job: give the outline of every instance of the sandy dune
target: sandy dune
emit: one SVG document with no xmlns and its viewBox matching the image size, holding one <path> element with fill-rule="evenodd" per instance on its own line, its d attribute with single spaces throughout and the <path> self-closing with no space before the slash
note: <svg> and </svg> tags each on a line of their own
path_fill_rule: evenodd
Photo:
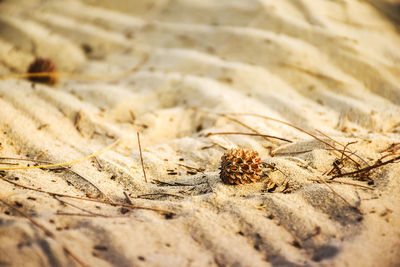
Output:
<svg viewBox="0 0 400 267">
<path fill-rule="evenodd" d="M 0 266 L 79 266 L 80 262 L 93 266 L 398 266 L 400 262 L 400 168 L 399 163 L 387 164 L 356 177 L 345 176 L 331 180 L 333 167 L 336 174 L 350 172 L 392 159 L 399 153 L 400 131 L 400 40 L 396 24 L 398 6 L 395 1 L 313 0 L 219 0 L 154 0 L 132 1 L 118 0 L 42 1 L 0 0 L 0 104 L 0 168 L 70 161 L 93 153 L 119 140 L 114 147 L 98 156 L 63 168 L 0 171 Z M 241 147 L 258 151 L 263 161 L 276 168 L 265 168 L 265 178 L 259 183 L 236 186 L 224 185 L 219 177 L 220 160 L 225 148 Z M 24 73 L 36 57 L 50 58 L 61 72 L 76 75 L 60 77 L 59 83 L 54 86 L 30 82 L 26 79 L 5 79 L 7 74 Z M 131 201 L 138 209 L 53 195 L 42 191 L 126 204 Z M 235 113 L 259 114 L 287 122 L 315 134 L 322 142 L 292 127 L 260 117 Z M 284 138 L 290 141 L 242 135 L 207 135 L 219 132 L 260 133 Z M 136 132 L 140 132 L 147 183 L 143 177 Z M 348 153 L 354 162 L 331 149 L 346 146 L 356 154 Z M 29 159 L 38 162 L 14 160 L 8 158 Z M 24 212 L 32 221 L 7 204 Z"/>
</svg>

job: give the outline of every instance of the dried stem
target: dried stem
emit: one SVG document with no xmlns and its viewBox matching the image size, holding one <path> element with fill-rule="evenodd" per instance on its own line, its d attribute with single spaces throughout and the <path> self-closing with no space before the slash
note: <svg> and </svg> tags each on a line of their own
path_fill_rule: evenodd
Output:
<svg viewBox="0 0 400 267">
<path fill-rule="evenodd" d="M 188 186 L 196 186 L 204 184 L 206 184 L 206 182 L 203 182 L 195 184 L 187 184 L 175 182 L 176 183 L 170 183 L 157 180 L 153 180 L 154 183 L 161 186 L 183 186 L 181 187 Z"/>
<path fill-rule="evenodd" d="M 0 164 L 5 165 L 16 166 L 20 165 L 17 163 L 3 162 L 0 163 Z"/>
<path fill-rule="evenodd" d="M 75 208 L 87 213 L 94 216 L 100 217 L 109 218 L 110 216 L 105 215 L 92 212 L 92 211 L 84 209 L 76 205 L 61 199 L 59 197 L 55 196 L 53 197 L 55 198 L 62 203 L 66 205 L 68 205 Z"/>
<path fill-rule="evenodd" d="M 366 189 L 370 190 L 374 190 L 374 188 L 372 187 L 367 186 L 359 184 L 348 182 L 332 180 L 324 180 L 325 182 L 330 183 L 334 183 L 348 185 L 355 186 Z M 317 182 L 321 182 L 321 180 L 317 179 L 307 179 L 310 181 Z"/>
<path fill-rule="evenodd" d="M 79 159 L 73 160 L 68 162 L 64 162 L 55 164 L 42 165 L 36 166 L 28 166 L 12 167 L 0 168 L 0 171 L 11 170 L 30 169 L 49 168 L 61 166 L 72 165 L 97 156 L 109 150 L 116 145 L 119 141 L 118 139 L 117 141 L 111 144 L 105 148 L 98 151 L 94 153 Z"/>
<path fill-rule="evenodd" d="M 113 218 L 129 218 L 129 216 L 122 216 L 124 215 L 116 216 L 109 216 L 101 215 L 91 214 L 77 213 L 61 212 L 57 212 L 56 215 L 67 216 L 71 216 L 88 217 L 96 217 Z"/>
<path fill-rule="evenodd" d="M 128 204 L 133 205 L 133 204 L 128 194 L 124 191 L 123 193 L 125 197 Z"/>
<path fill-rule="evenodd" d="M 194 167 L 179 163 L 175 163 L 179 166 L 181 166 L 190 170 L 193 170 L 199 172 L 204 172 L 204 168 L 198 168 Z"/>
<path fill-rule="evenodd" d="M 140 140 L 140 136 L 139 132 L 137 132 L 137 136 L 138 142 L 139 147 L 140 157 L 142 168 L 143 173 L 146 184 L 148 182 L 147 179 L 144 165 L 142 152 Z"/>
<path fill-rule="evenodd" d="M 215 135 L 240 135 L 255 136 L 267 138 L 277 139 L 283 141 L 287 142 L 292 143 L 292 141 L 287 139 L 275 136 L 262 134 L 254 133 L 249 133 L 231 132 L 217 132 L 215 133 L 207 133 L 206 136 L 207 137 Z"/>
<path fill-rule="evenodd" d="M 165 193 L 148 193 L 150 194 L 145 194 L 139 195 L 135 198 L 144 198 L 150 196 L 158 196 L 162 197 L 163 196 L 167 196 L 176 197 L 181 199 L 185 198 L 182 196 L 173 194 Z"/>
<path fill-rule="evenodd" d="M 221 115 L 232 121 L 252 131 L 257 134 L 261 134 L 260 132 L 248 125 L 243 122 L 240 121 L 234 118 L 230 117 L 226 115 Z M 268 139 L 270 137 L 262 137 L 267 141 L 272 141 Z"/>
<path fill-rule="evenodd" d="M 318 133 L 329 139 L 335 143 L 343 147 L 343 151 L 347 151 L 353 155 L 354 155 L 358 158 L 368 166 L 369 166 L 368 162 L 367 162 L 361 157 L 354 152 L 353 153 L 350 149 L 346 148 L 350 145 L 357 143 L 357 141 L 348 143 L 345 145 L 342 144 L 338 142 L 326 134 L 320 131 L 321 130 L 316 130 Z M 343 157 L 343 152 L 342 155 Z"/>
<path fill-rule="evenodd" d="M 346 176 L 352 176 L 358 174 L 366 173 L 372 170 L 383 166 L 389 164 L 394 163 L 399 160 L 400 160 L 400 156 L 394 158 L 384 162 L 382 162 L 378 160 L 378 162 L 371 166 L 366 167 L 356 171 L 339 174 L 332 177 L 329 179 L 333 179 Z"/>
<path fill-rule="evenodd" d="M 87 198 L 76 196 L 69 195 L 42 190 L 19 184 L 4 178 L 0 176 L 0 179 L 11 184 L 15 185 L 15 186 L 34 191 L 47 194 L 52 196 L 56 196 L 68 198 L 81 200 L 93 202 L 100 203 L 113 206 L 117 206 L 129 208 L 134 209 L 138 209 L 149 210 L 157 212 L 163 214 L 174 214 L 173 212 L 165 210 L 155 208 L 139 206 L 128 204 L 109 201 L 105 201 L 97 199 L 91 198 Z"/>
<path fill-rule="evenodd" d="M 66 72 L 46 72 L 30 73 L 26 73 L 8 74 L 0 76 L 0 80 L 16 79 L 20 79 L 34 77 L 66 77 L 74 79 L 78 79 L 93 80 L 97 81 L 98 80 L 112 79 L 124 77 L 124 76 L 128 75 L 134 71 L 126 71 L 128 72 L 119 73 L 87 74 L 68 73 Z"/>
<path fill-rule="evenodd" d="M 60 166 L 60 168 L 66 171 L 70 172 L 86 182 L 96 189 L 99 192 L 107 199 L 110 200 L 108 196 L 103 192 L 94 184 L 90 181 L 78 173 L 65 166 Z M 53 165 L 55 164 L 47 161 L 31 159 L 27 159 L 11 157 L 0 157 L 0 160 L 10 160 L 23 161 L 27 161 L 45 164 L 49 164 Z M 96 159 L 97 159 L 97 157 L 93 157 Z M 0 164 L 4 164 L 2 163 L 0 163 Z"/>
</svg>

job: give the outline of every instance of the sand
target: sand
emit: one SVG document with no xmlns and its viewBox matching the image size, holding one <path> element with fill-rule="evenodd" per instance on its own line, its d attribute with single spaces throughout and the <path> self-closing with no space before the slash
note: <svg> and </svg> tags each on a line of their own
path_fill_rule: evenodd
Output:
<svg viewBox="0 0 400 267">
<path fill-rule="evenodd" d="M 400 262 L 400 163 L 387 164 L 357 177 L 345 176 L 331 180 L 330 170 L 337 164 L 336 174 L 349 172 L 394 158 L 400 147 L 400 88 L 399 84 L 400 40 L 397 25 L 396 1 L 312 0 L 293 1 L 185 0 L 107 1 L 103 0 L 51 1 L 6 0 L 0 2 L 0 108 L 0 157 L 25 159 L 56 163 L 78 159 L 100 150 L 118 140 L 116 145 L 98 156 L 64 168 L 9 170 L 0 173 L 0 266 L 78 266 L 83 263 L 89 266 L 398 266 Z M 234 186 L 223 184 L 219 177 L 220 159 L 226 149 L 236 147 L 257 150 L 266 166 L 263 179 L 259 183 Z M 56 86 L 34 83 L 24 79 L 4 79 L 9 74 L 24 73 L 36 57 L 50 58 L 61 72 L 77 75 L 60 77 Z M 291 143 L 276 139 L 241 135 L 207 135 L 222 132 L 259 133 L 289 139 Z M 258 114 L 287 122 L 315 135 L 320 141 L 292 127 L 260 117 L 234 113 Z M 31 165 L 36 162 L 0 159 L 0 168 Z M 347 143 L 358 166 L 332 147 L 342 150 Z M 103 203 L 52 195 L 46 192 L 97 199 Z M 137 131 L 140 137 L 147 183 L 144 178 L 138 146 Z M 111 206 L 109 202 L 122 203 L 129 206 Z"/>
</svg>

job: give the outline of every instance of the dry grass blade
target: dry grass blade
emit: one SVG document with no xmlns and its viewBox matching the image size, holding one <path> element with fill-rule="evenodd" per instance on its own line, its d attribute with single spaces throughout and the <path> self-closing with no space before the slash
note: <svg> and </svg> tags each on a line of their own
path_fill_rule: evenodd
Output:
<svg viewBox="0 0 400 267">
<path fill-rule="evenodd" d="M 16 163 L 6 162 L 1 162 L 0 164 L 5 165 L 13 166 L 17 166 L 20 164 Z"/>
<path fill-rule="evenodd" d="M 89 210 L 85 209 L 82 208 L 76 205 L 61 199 L 59 197 L 55 196 L 53 197 L 62 203 L 66 205 L 68 205 L 75 208 L 80 210 L 84 212 L 93 216 L 108 218 L 111 216 L 109 216 L 93 212 Z"/>
<path fill-rule="evenodd" d="M 123 193 L 125 197 L 128 204 L 133 205 L 133 203 L 130 198 L 128 194 L 124 191 Z"/>
<path fill-rule="evenodd" d="M 29 78 L 34 77 L 65 77 L 75 79 L 94 80 L 92 81 L 103 80 L 121 78 L 130 74 L 133 71 L 126 71 L 128 72 L 117 73 L 113 73 L 91 74 L 82 74 L 63 72 L 46 72 L 26 73 L 8 74 L 0 76 L 0 80 L 19 79 Z"/>
<path fill-rule="evenodd" d="M 194 167 L 179 163 L 176 163 L 177 165 L 188 169 L 191 170 L 193 170 L 197 172 L 204 172 L 205 169 L 203 168 L 198 168 Z"/>
<path fill-rule="evenodd" d="M 221 115 L 232 121 L 252 131 L 257 134 L 260 134 L 261 136 L 261 133 L 257 131 L 257 130 L 246 124 L 236 119 L 226 115 Z M 262 137 L 267 141 L 272 141 L 270 140 L 268 139 L 272 137 Z M 286 141 L 285 139 L 284 141 Z"/>
<path fill-rule="evenodd" d="M 87 217 L 96 217 L 113 218 L 129 218 L 129 216 L 122 216 L 124 215 L 116 216 L 109 216 L 101 215 L 91 214 L 77 213 L 61 212 L 57 212 L 56 215 L 65 216 L 70 216 Z"/>
<path fill-rule="evenodd" d="M 367 173 L 372 170 L 383 166 L 388 164 L 395 163 L 396 163 L 396 161 L 400 160 L 400 156 L 399 156 L 392 159 L 382 162 L 379 159 L 378 162 L 373 165 L 357 170 L 356 171 L 339 174 L 335 176 L 331 177 L 331 179 L 333 179 L 346 176 L 351 176 L 359 174 Z"/>
<path fill-rule="evenodd" d="M 146 184 L 147 182 L 147 178 L 144 165 L 142 152 L 140 140 L 140 135 L 138 131 L 137 133 L 138 145 L 139 147 L 140 157 L 142 168 L 143 173 Z"/>
<path fill-rule="evenodd" d="M 342 144 L 338 142 L 329 136 L 322 132 L 318 130 L 316 130 L 318 133 L 329 139 L 334 142 L 334 143 L 339 145 L 343 147 L 343 151 L 347 151 L 352 154 L 350 155 L 354 155 L 358 158 L 368 166 L 370 165 L 361 157 L 354 152 L 352 152 L 349 148 L 348 150 L 348 146 L 357 143 L 355 142 L 351 142 L 345 145 Z M 344 155 L 342 152 L 342 156 Z"/>
<path fill-rule="evenodd" d="M 216 132 L 214 133 L 207 133 L 205 136 L 207 137 L 215 135 L 240 135 L 255 136 L 267 138 L 277 139 L 283 141 L 287 142 L 292 143 L 292 141 L 287 139 L 275 136 L 262 134 L 254 133 L 249 133 L 231 132 Z"/>
<path fill-rule="evenodd" d="M 342 184 L 347 185 L 359 187 L 364 189 L 373 190 L 375 189 L 372 187 L 367 186 L 355 183 L 341 181 L 331 180 L 324 180 L 325 182 L 330 183 Z M 307 179 L 310 181 L 321 183 L 321 180 L 319 179 Z"/>
<path fill-rule="evenodd" d="M 158 197 L 156 196 L 161 197 L 165 196 L 170 197 L 174 197 L 182 199 L 184 199 L 184 197 L 180 195 L 178 195 L 167 193 L 150 193 L 148 194 L 144 194 L 136 196 L 136 198 L 144 198 L 149 199 L 146 197 L 151 197 L 153 196 Z"/>
<path fill-rule="evenodd" d="M 153 183 L 161 186 L 183 186 L 181 187 L 190 186 L 188 187 L 192 186 L 196 186 L 205 184 L 208 182 L 203 182 L 195 184 L 188 184 L 175 182 L 173 183 L 164 182 L 159 180 L 153 180 Z"/>
<path fill-rule="evenodd" d="M 0 168 L 0 171 L 12 170 L 29 169 L 48 168 L 57 167 L 59 166 L 72 165 L 83 161 L 97 156 L 109 150 L 116 145 L 119 141 L 118 139 L 117 141 L 111 144 L 105 148 L 98 151 L 94 153 L 79 159 L 73 160 L 68 162 L 64 162 L 55 164 L 42 165 L 36 166 L 28 166 L 12 167 Z"/>
<path fill-rule="evenodd" d="M 71 173 L 84 181 L 91 186 L 103 196 L 108 200 L 110 200 L 108 196 L 94 184 L 90 181 L 84 177 L 80 174 L 73 170 L 67 167 L 63 166 L 59 166 L 60 168 L 61 169 Z M 27 161 L 31 162 L 48 164 L 49 165 L 54 163 L 52 163 L 47 161 L 31 159 L 27 159 L 10 157 L 0 157 L 0 160 L 8 160 L 23 161 Z M 96 159 L 97 161 L 97 157 L 93 157 Z M 2 163 L 0 163 L 0 164 L 4 164 Z"/>
<path fill-rule="evenodd" d="M 68 198 L 99 203 L 105 204 L 107 205 L 124 207 L 134 209 L 140 209 L 153 211 L 162 214 L 174 214 L 175 216 L 175 213 L 167 210 L 164 210 L 156 208 L 146 207 L 129 204 L 115 202 L 109 201 L 105 201 L 98 199 L 90 198 L 86 198 L 82 197 L 63 194 L 59 193 L 51 192 L 40 189 L 38 189 L 23 185 L 19 184 L 4 178 L 0 176 L 0 179 L 8 183 L 15 185 L 15 186 L 29 190 L 47 194 L 51 196 L 55 196 Z"/>
</svg>

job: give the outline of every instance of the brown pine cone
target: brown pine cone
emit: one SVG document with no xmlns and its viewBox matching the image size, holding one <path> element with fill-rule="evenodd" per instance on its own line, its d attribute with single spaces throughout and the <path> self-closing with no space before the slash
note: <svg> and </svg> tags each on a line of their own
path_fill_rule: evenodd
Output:
<svg viewBox="0 0 400 267">
<path fill-rule="evenodd" d="M 28 73 L 46 73 L 57 72 L 57 68 L 56 67 L 52 62 L 51 60 L 42 58 L 37 58 L 29 65 L 28 69 Z M 35 76 L 29 77 L 29 81 L 30 80 L 34 82 L 45 83 L 45 84 L 54 85 L 57 81 L 57 77 L 52 75 L 47 75 L 43 76 Z"/>
<path fill-rule="evenodd" d="M 261 178 L 262 172 L 262 165 L 261 160 L 256 151 L 252 151 L 244 149 L 239 148 L 237 149 L 233 149 L 227 150 L 223 156 L 221 157 L 220 176 L 224 183 L 229 184 L 242 184 L 258 182 Z"/>
</svg>

